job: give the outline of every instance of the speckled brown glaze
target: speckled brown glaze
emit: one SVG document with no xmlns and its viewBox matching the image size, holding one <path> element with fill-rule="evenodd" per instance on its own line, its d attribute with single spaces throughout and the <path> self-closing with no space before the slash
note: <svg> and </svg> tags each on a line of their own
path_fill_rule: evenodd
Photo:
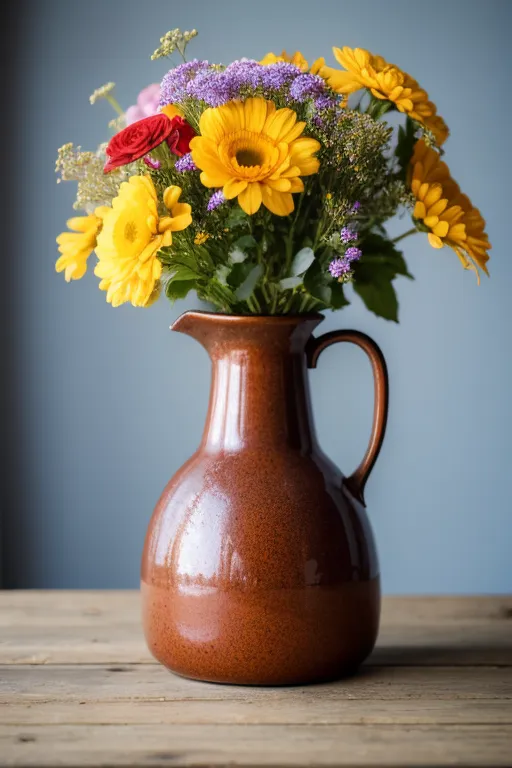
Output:
<svg viewBox="0 0 512 768">
<path fill-rule="evenodd" d="M 380 609 L 379 571 L 374 541 L 364 507 L 363 488 L 383 440 L 387 409 L 387 376 L 383 357 L 371 339 L 354 331 L 333 332 L 315 339 L 311 334 L 323 316 L 281 317 L 238 317 L 188 311 L 175 322 L 173 329 L 193 336 L 207 349 L 213 363 L 210 405 L 200 448 L 170 481 L 155 509 L 146 538 L 142 564 L 142 594 L 144 631 L 150 650 L 169 669 L 189 677 L 217 682 L 267 685 L 301 683 L 331 679 L 352 672 L 372 650 L 377 635 Z M 355 342 L 369 354 L 375 375 L 376 401 L 372 439 L 361 466 L 347 479 L 318 448 L 311 416 L 307 367 L 315 367 L 319 352 L 335 341 Z"/>
</svg>

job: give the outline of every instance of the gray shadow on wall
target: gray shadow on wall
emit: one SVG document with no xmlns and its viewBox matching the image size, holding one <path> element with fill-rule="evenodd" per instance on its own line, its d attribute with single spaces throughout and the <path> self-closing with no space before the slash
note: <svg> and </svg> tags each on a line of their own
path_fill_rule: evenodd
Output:
<svg viewBox="0 0 512 768">
<path fill-rule="evenodd" d="M 23 532 L 22 486 L 21 473 L 22 459 L 20 383 L 18 379 L 19 371 L 18 315 L 23 309 L 23 287 L 20 283 L 18 263 L 22 256 L 17 235 L 24 225 L 22 187 L 17 159 L 22 151 L 22 123 L 30 108 L 22 100 L 23 67 L 22 60 L 22 18 L 30 9 L 30 3 L 20 1 L 3 5 L 0 23 L 0 50 L 1 70 L 4 75 L 1 138 L 3 180 L 0 209 L 2 240 L 2 294 L 0 302 L 0 336 L 2 352 L 2 370 L 0 378 L 1 436 L 0 475 L 0 588 L 21 587 L 21 565 L 16 555 Z"/>
</svg>

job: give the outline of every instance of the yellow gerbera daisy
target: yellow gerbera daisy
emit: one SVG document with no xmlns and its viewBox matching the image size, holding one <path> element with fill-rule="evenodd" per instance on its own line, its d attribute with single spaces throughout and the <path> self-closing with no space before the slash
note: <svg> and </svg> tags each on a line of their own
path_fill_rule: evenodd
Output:
<svg viewBox="0 0 512 768">
<path fill-rule="evenodd" d="M 67 222 L 67 227 L 75 232 L 63 232 L 56 239 L 61 255 L 54 266 L 57 272 L 64 272 L 66 282 L 80 279 L 86 272 L 88 258 L 96 246 L 97 236 L 102 226 L 102 216 L 109 208 L 98 207 L 92 215 L 70 218 Z"/>
<path fill-rule="evenodd" d="M 289 108 L 276 110 L 275 104 L 262 98 L 249 98 L 245 102 L 233 101 L 219 107 L 205 109 L 200 120 L 200 135 L 192 139 L 190 144 L 193 161 L 201 171 L 201 181 L 205 187 L 222 187 L 226 199 L 237 198 L 242 209 L 249 215 L 256 213 L 262 204 L 275 214 L 281 216 L 289 215 L 294 209 L 292 193 L 303 191 L 304 185 L 300 177 L 317 173 L 320 161 L 313 156 L 320 148 L 320 143 L 315 139 L 301 136 L 305 126 L 305 122 L 297 122 L 297 114 Z"/>
<path fill-rule="evenodd" d="M 416 200 L 413 216 L 429 229 L 428 239 L 433 248 L 441 248 L 446 244 L 456 252 L 464 267 L 477 272 L 477 266 L 488 274 L 486 263 L 489 258 L 487 252 L 491 247 L 485 231 L 485 223 L 479 211 L 473 207 L 468 198 L 461 194 L 458 184 L 452 179 L 447 166 L 441 159 L 438 153 L 422 139 L 416 143 L 411 163 L 410 186 Z"/>
<path fill-rule="evenodd" d="M 330 67 L 323 67 L 322 75 L 332 89 L 347 96 L 363 88 L 368 89 L 376 98 L 393 102 L 398 110 L 406 114 L 432 131 L 438 143 L 442 144 L 448 136 L 448 129 L 441 117 L 436 114 L 436 107 L 428 98 L 427 92 L 408 74 L 386 61 L 383 57 L 374 55 L 363 49 L 345 47 L 341 49 L 334 47 L 333 52 L 336 59 L 347 71 L 340 71 Z"/>
<path fill-rule="evenodd" d="M 117 197 L 113 200 L 112 207 L 104 216 L 102 229 L 97 242 L 96 253 L 99 260 L 94 273 L 102 279 L 99 288 L 107 291 L 107 301 L 116 306 L 129 301 L 135 306 L 147 306 L 155 294 L 163 266 L 156 256 L 158 249 L 172 244 L 172 232 L 183 230 L 191 224 L 191 205 L 177 202 L 182 192 L 178 186 L 170 186 L 165 190 L 163 201 L 170 215 L 158 217 L 158 197 L 150 176 L 131 176 L 127 182 L 122 183 Z"/>
<path fill-rule="evenodd" d="M 280 55 L 269 52 L 264 57 L 259 63 L 263 65 L 268 65 L 280 62 L 292 63 L 304 72 L 310 71 L 313 74 L 319 74 L 321 77 L 321 71 L 325 63 L 325 59 L 321 57 L 315 60 L 310 69 L 308 62 L 302 54 L 301 52 L 297 51 L 290 55 L 284 49 Z"/>
</svg>

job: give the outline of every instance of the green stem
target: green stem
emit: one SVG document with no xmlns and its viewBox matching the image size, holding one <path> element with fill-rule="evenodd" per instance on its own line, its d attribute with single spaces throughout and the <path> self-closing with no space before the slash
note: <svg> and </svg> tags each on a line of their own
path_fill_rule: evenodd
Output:
<svg viewBox="0 0 512 768">
<path fill-rule="evenodd" d="M 419 230 L 415 227 L 414 227 L 395 238 L 391 241 L 393 244 L 397 243 L 403 239 L 418 232 Z"/>
<path fill-rule="evenodd" d="M 298 313 L 300 314 L 305 311 L 306 308 L 310 297 L 306 293 L 303 297 L 299 307 Z"/>
<path fill-rule="evenodd" d="M 121 107 L 118 102 L 114 97 L 109 94 L 106 97 L 107 100 L 111 105 L 116 113 L 121 117 L 124 113 Z"/>
</svg>

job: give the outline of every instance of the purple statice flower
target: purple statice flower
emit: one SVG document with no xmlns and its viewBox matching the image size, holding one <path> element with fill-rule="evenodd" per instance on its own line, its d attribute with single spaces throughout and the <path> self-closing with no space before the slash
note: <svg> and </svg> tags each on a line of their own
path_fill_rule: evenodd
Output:
<svg viewBox="0 0 512 768">
<path fill-rule="evenodd" d="M 351 271 L 351 266 L 350 261 L 346 258 L 335 258 L 329 265 L 329 271 L 333 278 L 337 279 L 341 277 L 347 273 Z"/>
<path fill-rule="evenodd" d="M 224 194 L 222 189 L 219 189 L 211 196 L 207 206 L 207 211 L 212 211 L 218 207 L 226 201 Z"/>
<path fill-rule="evenodd" d="M 314 98 L 322 95 L 325 90 L 325 83 L 323 79 L 317 75 L 307 74 L 300 74 L 291 82 L 289 93 L 291 98 L 299 102 L 302 102 L 308 99 Z"/>
<path fill-rule="evenodd" d="M 351 212 L 355 213 L 358 212 L 361 206 L 361 204 L 359 201 L 355 201 L 353 205 L 351 211 Z"/>
<path fill-rule="evenodd" d="M 270 65 L 262 65 L 261 81 L 264 91 L 278 91 L 285 87 L 290 85 L 294 80 L 303 74 L 299 67 L 287 62 L 277 62 Z"/>
<path fill-rule="evenodd" d="M 324 93 L 317 96 L 314 103 L 315 108 L 317 111 L 321 111 L 333 109 L 337 107 L 337 99 Z"/>
<path fill-rule="evenodd" d="M 362 251 L 358 248 L 353 246 L 346 249 L 345 258 L 350 263 L 359 260 L 362 255 Z"/>
<path fill-rule="evenodd" d="M 193 161 L 191 153 L 187 153 L 178 159 L 175 164 L 175 170 L 180 173 L 197 170 L 197 167 Z"/>
<path fill-rule="evenodd" d="M 242 59 L 233 62 L 224 70 L 212 70 L 199 73 L 197 77 L 189 82 L 186 89 L 187 95 L 203 101 L 210 106 L 219 106 L 227 102 L 240 97 L 244 89 L 256 90 L 262 83 L 262 74 L 266 68 L 254 60 Z"/>
<path fill-rule="evenodd" d="M 208 61 L 195 59 L 189 62 L 186 62 L 169 71 L 163 78 L 160 88 L 160 106 L 164 106 L 174 103 L 183 101 L 186 95 L 186 88 L 188 83 L 194 80 L 199 73 L 203 73 L 211 69 L 211 65 Z"/>
<path fill-rule="evenodd" d="M 221 106 L 232 99 L 231 89 L 223 71 L 211 70 L 198 73 L 196 77 L 188 82 L 186 86 L 186 96 L 191 97 L 205 102 L 208 106 L 215 107 Z"/>
<path fill-rule="evenodd" d="M 156 170 L 160 169 L 161 165 L 160 161 L 153 158 L 152 158 L 150 154 L 146 154 L 143 158 L 144 163 L 150 168 L 154 170 Z"/>
<path fill-rule="evenodd" d="M 236 60 L 226 67 L 224 74 L 231 90 L 236 96 L 243 87 L 250 87 L 255 89 L 262 85 L 262 77 L 265 67 L 254 60 L 244 58 L 240 60 Z"/>
<path fill-rule="evenodd" d="M 346 244 L 353 240 L 356 240 L 358 236 L 357 232 L 353 230 L 349 227 L 342 227 L 340 234 L 341 241 Z"/>
</svg>

